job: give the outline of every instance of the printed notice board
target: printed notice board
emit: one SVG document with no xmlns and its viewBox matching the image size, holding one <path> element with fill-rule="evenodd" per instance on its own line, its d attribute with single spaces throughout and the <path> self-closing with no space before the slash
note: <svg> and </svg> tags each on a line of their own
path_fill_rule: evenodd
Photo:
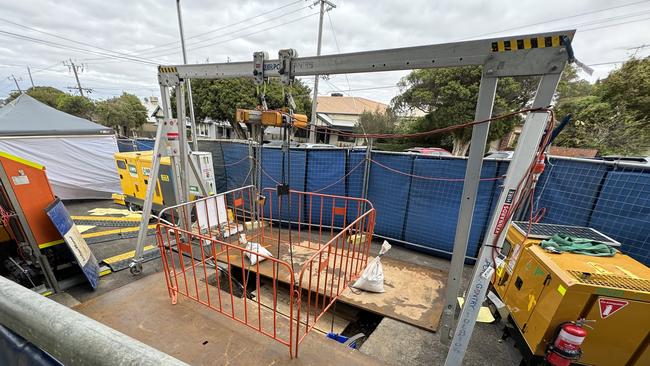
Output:
<svg viewBox="0 0 650 366">
<path fill-rule="evenodd" d="M 76 226 L 72 220 L 67 210 L 58 197 L 56 200 L 45 209 L 46 213 L 55 226 L 58 231 L 62 236 L 65 242 L 71 250 L 85 277 L 86 277 L 93 289 L 97 289 L 99 277 L 99 267 L 96 259 Z"/>
</svg>

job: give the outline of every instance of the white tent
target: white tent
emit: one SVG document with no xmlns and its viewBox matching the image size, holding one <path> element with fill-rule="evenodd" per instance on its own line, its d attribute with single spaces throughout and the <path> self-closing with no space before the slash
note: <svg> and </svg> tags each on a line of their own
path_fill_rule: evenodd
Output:
<svg viewBox="0 0 650 366">
<path fill-rule="evenodd" d="M 55 194 L 62 199 L 84 199 L 109 198 L 112 193 L 121 192 L 120 184 L 114 161 L 113 155 L 118 151 L 116 137 L 111 129 L 84 119 L 67 114 L 50 107 L 23 93 L 17 98 L 0 109 L 0 150 L 46 166 L 47 175 Z"/>
</svg>

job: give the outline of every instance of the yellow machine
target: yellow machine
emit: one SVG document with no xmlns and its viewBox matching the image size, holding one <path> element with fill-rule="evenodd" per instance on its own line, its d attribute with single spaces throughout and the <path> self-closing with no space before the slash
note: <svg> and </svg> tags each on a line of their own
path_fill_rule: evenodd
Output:
<svg viewBox="0 0 650 366">
<path fill-rule="evenodd" d="M 533 224 L 527 240 L 525 234 L 528 230 L 527 223 L 515 223 L 509 228 L 505 250 L 509 255 L 492 284 L 510 312 L 511 319 L 518 331 L 517 337 L 525 342 L 532 356 L 543 357 L 556 336 L 558 327 L 563 323 L 585 318 L 592 329 L 587 328 L 588 334 L 582 345 L 582 356 L 577 363 L 588 365 L 650 365 L 650 269 L 626 255 L 618 253 L 612 257 L 598 257 L 569 253 L 555 254 L 546 251 L 537 243 L 557 232 L 580 237 L 591 236 L 603 241 L 613 240 L 592 229 L 557 225 Z"/>
<path fill-rule="evenodd" d="M 131 207 L 136 208 L 142 207 L 150 179 L 153 156 L 153 151 L 142 151 L 140 152 L 122 152 L 114 155 L 122 189 L 125 203 Z M 171 161 L 169 157 L 162 157 L 153 203 L 154 210 L 159 211 L 165 206 L 175 205 L 175 191 L 171 166 Z M 210 192 L 215 192 L 214 171 L 211 154 L 206 152 L 192 152 L 192 157 L 197 163 Z M 199 193 L 199 184 L 192 175 L 190 181 L 190 199 L 195 199 Z"/>
<path fill-rule="evenodd" d="M 235 119 L 237 122 L 248 123 L 254 123 L 258 122 L 264 126 L 281 127 L 285 120 L 285 116 L 286 111 L 268 110 L 264 111 L 241 109 L 237 109 L 236 112 Z M 308 119 L 306 115 L 302 114 L 294 114 L 292 120 L 289 122 L 294 126 L 300 128 L 307 128 L 308 124 Z"/>
</svg>

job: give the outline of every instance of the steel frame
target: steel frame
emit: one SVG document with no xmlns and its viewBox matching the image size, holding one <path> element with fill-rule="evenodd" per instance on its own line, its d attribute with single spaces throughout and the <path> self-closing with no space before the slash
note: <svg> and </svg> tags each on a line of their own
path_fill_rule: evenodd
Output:
<svg viewBox="0 0 650 366">
<path fill-rule="evenodd" d="M 157 132 L 152 172 L 156 177 L 161 156 L 171 156 L 176 163 L 175 171 L 179 184 L 179 196 L 177 202 L 182 203 L 188 200 L 187 175 L 189 147 L 185 139 L 185 123 L 177 124 L 181 150 L 176 154 L 169 154 L 169 143 L 163 130 L 172 118 L 168 88 L 174 87 L 177 95 L 182 95 L 181 83 L 189 79 L 254 78 L 258 81 L 277 76 L 285 83 L 298 76 L 324 75 L 451 67 L 482 66 L 483 70 L 476 112 L 477 120 L 491 117 L 498 78 L 512 76 L 542 76 L 534 102 L 535 107 L 545 107 L 549 105 L 564 67 L 574 57 L 570 44 L 576 30 L 555 32 L 457 42 L 434 45 L 299 58 L 292 50 L 281 50 L 277 60 L 268 60 L 264 57 L 256 57 L 254 61 L 206 64 L 159 66 L 158 72 L 165 117 Z M 469 160 L 467 166 L 451 264 L 447 287 L 447 294 L 441 325 L 441 338 L 445 343 L 450 340 L 465 255 L 467 247 L 482 165 L 482 156 L 486 146 L 489 123 L 473 126 Z M 548 116 L 546 112 L 528 113 L 522 133 L 504 183 L 504 192 L 515 186 L 529 165 L 543 133 Z M 478 311 L 485 296 L 487 282 L 476 269 L 469 292 L 470 299 L 461 314 L 446 364 L 460 365 L 472 332 Z M 140 233 L 132 269 L 139 273 L 147 223 L 150 218 L 154 184 L 148 186 Z M 494 267 L 488 251 L 482 250 L 475 268 Z M 185 121 L 184 98 L 177 98 L 178 121 Z M 483 244 L 494 239 L 492 233 L 498 218 L 494 215 Z M 507 195 L 501 193 L 495 212 L 501 212 Z M 503 237 L 496 244 L 501 245 Z"/>
</svg>

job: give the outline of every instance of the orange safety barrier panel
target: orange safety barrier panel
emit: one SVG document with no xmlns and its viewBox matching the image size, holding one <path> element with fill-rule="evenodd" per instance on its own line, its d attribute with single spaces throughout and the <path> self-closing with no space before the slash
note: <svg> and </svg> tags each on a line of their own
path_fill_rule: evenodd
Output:
<svg viewBox="0 0 650 366">
<path fill-rule="evenodd" d="M 341 294 L 360 274 L 367 265 L 375 218 L 375 211 L 370 202 L 363 199 L 315 193 L 292 191 L 278 197 L 276 189 L 265 189 L 261 194 L 252 186 L 248 186 L 164 209 L 161 213 L 157 227 L 157 238 L 162 257 L 167 287 L 173 304 L 177 302 L 179 295 L 197 302 L 287 346 L 291 357 L 297 357 L 299 345 Z M 239 239 L 245 233 L 246 241 Z"/>
</svg>

